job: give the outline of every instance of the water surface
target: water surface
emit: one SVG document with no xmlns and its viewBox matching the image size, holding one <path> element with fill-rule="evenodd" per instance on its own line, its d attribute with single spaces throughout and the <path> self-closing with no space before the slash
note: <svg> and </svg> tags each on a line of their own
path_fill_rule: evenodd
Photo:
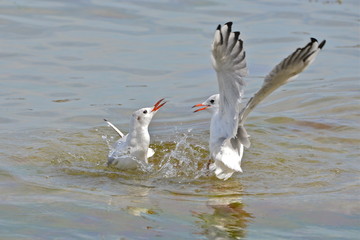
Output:
<svg viewBox="0 0 360 240">
<path fill-rule="evenodd" d="M 0 105 L 0 186 L 0 239 L 271 239 L 356 239 L 359 234 L 359 145 L 360 7 L 359 1 L 259 1 L 225 3 L 221 1 L 110 1 L 0 1 Z M 217 92 L 216 77 L 210 63 L 210 46 L 216 25 L 234 21 L 233 29 L 241 31 L 244 40 L 250 74 L 247 78 L 246 101 L 260 87 L 262 80 L 275 64 L 298 47 L 305 45 L 311 36 L 328 42 L 314 63 L 298 79 L 275 92 L 250 115 L 246 126 L 253 144 L 245 153 L 242 166 L 244 173 L 235 175 L 227 181 L 218 180 L 205 170 L 208 159 L 209 115 L 205 113 L 193 114 L 190 107 Z M 170 102 L 158 112 L 151 125 L 152 147 L 156 152 L 149 165 L 137 171 L 124 172 L 106 167 L 106 155 L 117 136 L 102 120 L 106 117 L 126 133 L 130 115 L 134 110 L 151 105 L 164 96 Z"/>
</svg>

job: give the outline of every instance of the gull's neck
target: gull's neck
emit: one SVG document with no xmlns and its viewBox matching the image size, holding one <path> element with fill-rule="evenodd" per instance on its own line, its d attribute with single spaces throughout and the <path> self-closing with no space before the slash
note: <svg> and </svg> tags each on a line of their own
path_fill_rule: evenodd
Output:
<svg viewBox="0 0 360 240">
<path fill-rule="evenodd" d="M 132 124 L 131 126 L 127 140 L 131 146 L 135 146 L 141 148 L 148 148 L 150 141 L 150 136 L 148 130 L 148 125 Z"/>
<path fill-rule="evenodd" d="M 220 112 L 218 107 L 212 109 L 212 116 L 210 126 L 210 144 L 219 141 L 219 139 L 223 139 L 225 136 L 224 132 L 225 133 L 226 131 L 222 128 L 224 128 Z"/>
<path fill-rule="evenodd" d="M 149 135 L 148 130 L 148 126 L 146 125 L 142 125 L 139 124 L 131 126 L 129 133 L 130 136 L 136 137 L 140 137 L 144 135 Z"/>
<path fill-rule="evenodd" d="M 209 110 L 212 115 L 212 117 L 213 117 L 219 113 L 219 107 L 211 107 L 213 108 L 209 108 Z"/>
</svg>

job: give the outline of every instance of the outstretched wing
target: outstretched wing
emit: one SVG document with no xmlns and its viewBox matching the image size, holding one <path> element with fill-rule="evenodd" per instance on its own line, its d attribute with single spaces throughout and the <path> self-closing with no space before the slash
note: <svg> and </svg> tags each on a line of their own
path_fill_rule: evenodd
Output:
<svg viewBox="0 0 360 240">
<path fill-rule="evenodd" d="M 294 52 L 278 64 L 265 78 L 262 86 L 254 95 L 248 102 L 245 107 L 241 112 L 240 117 L 240 126 L 244 123 L 249 113 L 265 98 L 278 88 L 283 85 L 294 79 L 312 63 L 315 59 L 321 49 L 325 45 L 326 41 L 324 40 L 319 44 L 315 38 L 311 38 L 311 40 L 305 47 L 299 48 Z"/>
<path fill-rule="evenodd" d="M 117 132 L 120 136 L 122 139 L 124 136 L 124 134 L 116 127 L 110 122 L 106 119 L 104 119 L 105 122 Z"/>
<path fill-rule="evenodd" d="M 245 83 L 243 78 L 247 73 L 247 68 L 245 58 L 245 52 L 243 48 L 243 41 L 239 38 L 240 32 L 232 32 L 231 28 L 232 26 L 232 22 L 228 22 L 222 26 L 220 24 L 215 32 L 214 40 L 212 46 L 212 59 L 213 67 L 217 73 L 220 97 L 219 109 L 220 113 L 221 121 L 224 125 L 222 127 L 226 133 L 226 138 L 235 137 L 238 127 L 241 100 Z"/>
</svg>

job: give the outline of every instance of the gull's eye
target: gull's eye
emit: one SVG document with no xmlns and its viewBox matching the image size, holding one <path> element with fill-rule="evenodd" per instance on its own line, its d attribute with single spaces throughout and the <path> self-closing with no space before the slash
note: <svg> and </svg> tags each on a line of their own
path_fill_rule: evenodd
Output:
<svg viewBox="0 0 360 240">
<path fill-rule="evenodd" d="M 149 111 L 145 110 L 143 112 L 144 114 L 148 114 L 146 113 Z"/>
<path fill-rule="evenodd" d="M 214 104 L 215 100 L 213 99 L 209 101 L 211 102 L 209 103 Z"/>
</svg>

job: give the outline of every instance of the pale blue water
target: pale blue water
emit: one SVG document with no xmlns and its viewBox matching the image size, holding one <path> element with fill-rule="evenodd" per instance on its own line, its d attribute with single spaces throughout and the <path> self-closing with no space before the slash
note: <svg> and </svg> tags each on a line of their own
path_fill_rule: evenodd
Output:
<svg viewBox="0 0 360 240">
<path fill-rule="evenodd" d="M 0 213 L 0 239 L 357 239 L 360 234 L 359 179 L 359 154 L 360 2 L 327 0 L 309 1 L 153 1 L 0 1 Z M 244 172 L 224 182 L 206 174 L 205 166 L 208 160 L 209 115 L 205 113 L 192 114 L 191 106 L 202 101 L 217 91 L 216 77 L 210 63 L 210 46 L 216 25 L 234 21 L 233 29 L 240 31 L 245 43 L 250 74 L 247 78 L 246 99 L 260 87 L 263 78 L 275 64 L 298 47 L 304 46 L 310 38 L 326 39 L 327 43 L 315 62 L 295 81 L 283 87 L 273 94 L 249 116 L 247 129 L 252 138 L 252 147 L 246 151 L 242 167 Z M 163 96 L 169 101 L 156 116 L 150 128 L 155 155 L 148 168 L 134 172 L 122 172 L 106 167 L 107 144 L 116 140 L 116 134 L 102 122 L 106 117 L 126 133 L 130 114 L 141 107 L 150 106 Z"/>
</svg>

